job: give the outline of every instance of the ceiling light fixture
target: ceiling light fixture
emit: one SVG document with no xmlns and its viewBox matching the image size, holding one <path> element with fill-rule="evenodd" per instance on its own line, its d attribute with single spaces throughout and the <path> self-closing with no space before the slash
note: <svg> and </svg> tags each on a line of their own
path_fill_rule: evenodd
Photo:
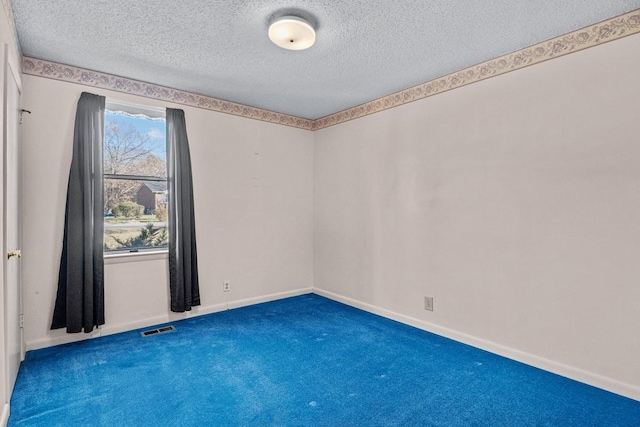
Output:
<svg viewBox="0 0 640 427">
<path fill-rule="evenodd" d="M 308 21 L 296 16 L 285 16 L 277 20 L 270 25 L 268 33 L 270 38 L 273 43 L 282 48 L 292 50 L 302 50 L 311 47 L 315 42 L 315 31 Z"/>
</svg>

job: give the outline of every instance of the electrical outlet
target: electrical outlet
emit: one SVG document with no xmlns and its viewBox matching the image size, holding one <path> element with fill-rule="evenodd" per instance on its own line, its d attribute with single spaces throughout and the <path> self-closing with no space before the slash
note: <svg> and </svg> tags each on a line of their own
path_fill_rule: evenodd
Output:
<svg viewBox="0 0 640 427">
<path fill-rule="evenodd" d="M 223 286 L 223 291 L 225 292 L 229 292 L 230 290 L 230 282 L 228 281 L 224 281 Z"/>
<path fill-rule="evenodd" d="M 433 305 L 433 297 L 429 297 L 425 296 L 424 299 L 424 304 L 425 310 L 429 311 L 433 311 L 434 310 Z"/>
</svg>

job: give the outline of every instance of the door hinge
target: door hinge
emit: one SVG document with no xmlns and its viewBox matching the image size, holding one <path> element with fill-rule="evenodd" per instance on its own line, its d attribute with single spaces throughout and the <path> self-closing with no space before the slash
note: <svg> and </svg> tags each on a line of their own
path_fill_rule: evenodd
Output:
<svg viewBox="0 0 640 427">
<path fill-rule="evenodd" d="M 24 316 L 25 315 L 21 314 L 19 320 L 19 322 L 20 328 L 24 328 Z"/>
</svg>

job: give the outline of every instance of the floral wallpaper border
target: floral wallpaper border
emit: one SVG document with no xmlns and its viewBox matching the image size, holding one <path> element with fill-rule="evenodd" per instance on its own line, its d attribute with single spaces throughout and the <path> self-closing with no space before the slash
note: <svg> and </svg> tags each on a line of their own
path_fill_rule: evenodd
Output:
<svg viewBox="0 0 640 427">
<path fill-rule="evenodd" d="M 441 77 L 336 113 L 321 118 L 314 121 L 313 130 L 318 130 L 428 97 L 489 78 L 601 44 L 640 32 L 640 8 L 627 13 L 549 40 Z"/>
<path fill-rule="evenodd" d="M 98 87 L 145 97 L 152 98 L 292 127 L 315 131 L 432 96 L 440 93 L 571 53 L 618 39 L 633 34 L 640 33 L 640 8 L 627 13 L 549 40 L 412 87 L 330 115 L 315 120 L 305 119 L 215 98 L 89 70 L 28 57 L 23 58 L 23 73 L 90 86 Z"/>
<path fill-rule="evenodd" d="M 311 130 L 313 126 L 313 120 L 306 119 L 249 106 L 233 102 L 144 82 L 57 63 L 24 56 L 22 63 L 23 73 L 27 74 L 89 86 L 102 88 L 124 93 L 181 104 L 233 115 L 302 129 Z"/>
</svg>

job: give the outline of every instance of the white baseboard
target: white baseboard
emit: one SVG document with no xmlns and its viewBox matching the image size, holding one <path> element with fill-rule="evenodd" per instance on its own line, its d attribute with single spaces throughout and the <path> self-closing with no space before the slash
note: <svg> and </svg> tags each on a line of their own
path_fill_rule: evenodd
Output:
<svg viewBox="0 0 640 427">
<path fill-rule="evenodd" d="M 0 426 L 6 427 L 5 426 L 7 425 L 9 416 L 9 405 L 10 404 L 7 403 L 3 404 L 2 410 L 0 414 Z"/>
<path fill-rule="evenodd" d="M 298 296 L 306 294 L 313 293 L 313 288 L 309 287 L 296 290 L 272 294 L 251 298 L 233 301 L 228 302 L 228 309 L 233 309 L 256 304 L 273 301 L 290 297 Z"/>
<path fill-rule="evenodd" d="M 208 306 L 199 306 L 195 307 L 190 311 L 182 313 L 176 313 L 170 312 L 164 315 L 125 324 L 113 326 L 104 326 L 100 328 L 101 332 L 101 336 L 105 336 L 117 333 L 148 327 L 180 320 L 214 313 L 270 301 L 311 293 L 313 292 L 311 287 L 307 288 L 261 296 Z"/>
<path fill-rule="evenodd" d="M 193 307 L 191 311 L 180 313 L 169 312 L 163 315 L 144 319 L 129 323 L 111 326 L 105 325 L 100 328 L 101 336 L 106 336 L 118 333 L 130 331 L 142 328 L 150 327 L 166 323 L 209 314 L 226 310 L 227 308 L 226 304 L 216 304 L 209 306 L 199 306 Z"/>
<path fill-rule="evenodd" d="M 62 330 L 49 331 L 50 336 L 32 341 L 25 341 L 26 351 L 35 350 L 48 347 L 76 342 L 94 338 L 101 336 L 101 330 L 99 329 L 93 331 L 87 334 L 86 333 L 68 334 Z"/>
<path fill-rule="evenodd" d="M 313 292 L 313 288 L 309 287 L 295 290 L 272 294 L 207 306 L 200 306 L 194 307 L 191 311 L 183 313 L 175 313 L 169 312 L 165 314 L 116 325 L 104 325 L 98 329 L 88 334 L 83 333 L 73 334 L 67 334 L 63 330 L 50 332 L 52 335 L 45 338 L 26 342 L 27 351 L 95 338 L 152 326 L 193 317 L 205 315 L 213 313 L 260 303 L 311 293 Z"/>
<path fill-rule="evenodd" d="M 331 292 L 320 289 L 314 288 L 314 293 L 359 309 L 415 327 L 460 342 L 464 343 L 519 362 L 523 363 L 587 384 L 636 400 L 640 401 L 640 388 L 629 384 L 540 357 L 457 331 L 407 316 Z"/>
<path fill-rule="evenodd" d="M 454 330 L 407 316 L 325 290 L 310 287 L 296 290 L 272 294 L 239 300 L 203 307 L 195 307 L 191 312 L 183 313 L 171 313 L 124 324 L 112 326 L 105 326 L 89 334 L 65 334 L 61 331 L 60 335 L 53 336 L 38 340 L 27 342 L 27 350 L 32 350 L 109 335 L 184 319 L 271 301 L 307 294 L 312 292 L 336 301 L 430 332 L 551 372 L 581 382 L 640 401 L 640 388 L 633 385 L 622 382 L 508 347 Z M 8 418 L 8 405 L 2 412 L 7 411 Z"/>
</svg>

